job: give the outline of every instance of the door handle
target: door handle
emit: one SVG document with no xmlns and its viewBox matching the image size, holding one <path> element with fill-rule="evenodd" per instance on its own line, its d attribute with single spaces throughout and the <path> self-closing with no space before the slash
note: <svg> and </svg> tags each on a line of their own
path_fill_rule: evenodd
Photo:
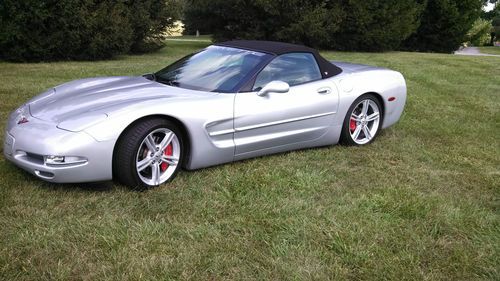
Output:
<svg viewBox="0 0 500 281">
<path fill-rule="evenodd" d="M 329 88 L 321 88 L 317 90 L 318 93 L 324 95 L 330 94 L 331 93 L 331 89 Z"/>
</svg>

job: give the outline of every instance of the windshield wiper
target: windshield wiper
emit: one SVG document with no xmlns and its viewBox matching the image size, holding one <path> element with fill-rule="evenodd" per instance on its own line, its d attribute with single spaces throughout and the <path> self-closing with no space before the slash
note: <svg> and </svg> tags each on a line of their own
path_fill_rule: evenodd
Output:
<svg viewBox="0 0 500 281">
<path fill-rule="evenodd" d="M 173 80 L 168 80 L 167 84 L 171 86 L 178 87 L 180 86 L 180 82 Z"/>
<path fill-rule="evenodd" d="M 152 81 L 156 81 L 156 75 L 153 73 L 147 73 L 149 74 L 144 74 L 143 77 L 147 79 Z"/>
<path fill-rule="evenodd" d="M 161 79 L 161 77 L 156 77 L 155 81 L 159 82 L 160 83 L 175 87 L 179 87 L 180 86 L 180 82 L 175 80 L 165 79 Z"/>
</svg>

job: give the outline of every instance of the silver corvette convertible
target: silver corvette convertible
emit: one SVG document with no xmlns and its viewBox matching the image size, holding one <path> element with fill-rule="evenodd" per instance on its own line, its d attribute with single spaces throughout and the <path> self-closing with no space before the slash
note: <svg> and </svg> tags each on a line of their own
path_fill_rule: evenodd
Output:
<svg viewBox="0 0 500 281">
<path fill-rule="evenodd" d="M 366 145 L 373 141 L 381 130 L 395 124 L 402 114 L 406 99 L 406 86 L 404 78 L 399 72 L 370 66 L 327 61 L 316 50 L 301 46 L 283 43 L 258 41 L 231 41 L 210 46 L 196 53 L 187 56 L 153 74 L 135 77 L 108 77 L 77 80 L 52 88 L 25 103 L 10 115 L 4 142 L 4 154 L 8 160 L 39 178 L 50 182 L 65 183 L 104 181 L 114 179 L 128 186 L 146 188 L 157 186 L 173 179 L 181 168 L 191 170 L 263 155 L 298 149 L 330 145 L 340 142 L 349 145 Z"/>
</svg>

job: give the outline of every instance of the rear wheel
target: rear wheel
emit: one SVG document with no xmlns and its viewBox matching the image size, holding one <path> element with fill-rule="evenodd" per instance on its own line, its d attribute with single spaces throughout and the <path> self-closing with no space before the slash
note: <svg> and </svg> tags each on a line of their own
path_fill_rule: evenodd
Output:
<svg viewBox="0 0 500 281">
<path fill-rule="evenodd" d="M 114 175 L 118 181 L 130 187 L 145 189 L 155 187 L 172 180 L 176 175 L 180 167 L 183 160 L 183 153 L 184 149 L 182 136 L 179 129 L 172 122 L 162 119 L 148 119 L 135 124 L 124 133 L 117 144 L 113 164 L 113 171 Z"/>
<path fill-rule="evenodd" d="M 356 99 L 350 108 L 345 118 L 342 130 L 341 139 L 341 143 L 348 145 L 365 145 L 371 143 L 377 136 L 381 128 L 382 122 L 382 108 L 378 99 L 373 94 L 367 94 Z"/>
</svg>

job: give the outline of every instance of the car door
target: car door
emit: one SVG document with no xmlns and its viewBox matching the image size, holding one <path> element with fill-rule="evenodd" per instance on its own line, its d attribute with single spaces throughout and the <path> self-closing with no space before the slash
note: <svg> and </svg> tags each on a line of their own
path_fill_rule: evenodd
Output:
<svg viewBox="0 0 500 281">
<path fill-rule="evenodd" d="M 329 79 L 322 79 L 321 73 L 314 56 L 310 53 L 289 53 L 277 57 L 268 64 L 256 77 L 254 86 L 251 92 L 238 93 L 235 98 L 234 111 L 234 132 L 235 156 L 258 152 L 266 153 L 266 150 L 293 144 L 315 140 L 325 134 L 331 125 L 338 107 L 338 92 L 334 83 Z M 271 92 L 261 96 L 257 95 L 258 90 L 273 81 L 280 81 L 287 82 L 290 86 L 289 92 L 284 93 Z"/>
</svg>

